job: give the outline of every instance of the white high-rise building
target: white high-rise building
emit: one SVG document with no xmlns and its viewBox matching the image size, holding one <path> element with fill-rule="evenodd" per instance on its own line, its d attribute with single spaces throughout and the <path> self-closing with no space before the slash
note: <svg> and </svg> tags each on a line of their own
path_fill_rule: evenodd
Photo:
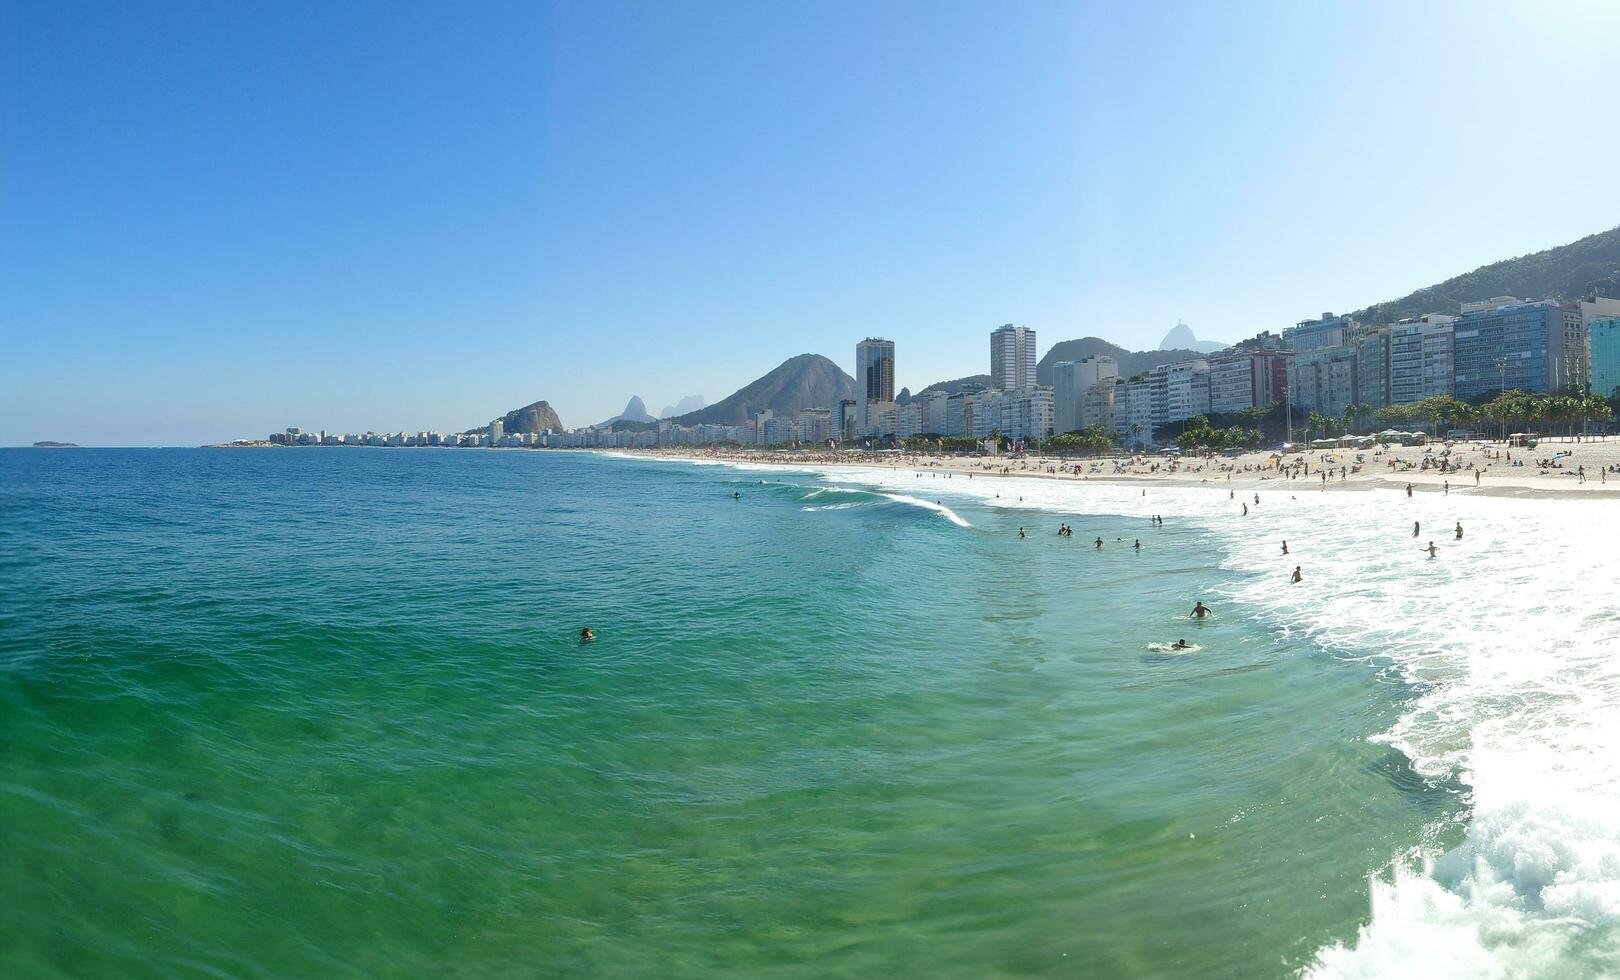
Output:
<svg viewBox="0 0 1620 980">
<path fill-rule="evenodd" d="M 1128 446 L 1147 446 L 1152 444 L 1153 420 L 1153 399 L 1152 386 L 1148 378 L 1136 378 L 1118 385 L 1115 390 L 1115 413 L 1114 430 Z"/>
<path fill-rule="evenodd" d="M 1210 362 L 1202 358 L 1161 365 L 1151 370 L 1148 378 L 1152 402 L 1152 420 L 1156 427 L 1210 413 Z"/>
<path fill-rule="evenodd" d="M 1005 324 L 991 333 L 991 386 L 997 388 L 1010 391 L 1036 386 L 1037 377 L 1036 332 L 1028 327 Z"/>
<path fill-rule="evenodd" d="M 1453 324 L 1457 317 L 1442 314 L 1430 314 L 1400 321 L 1390 327 L 1389 354 L 1389 384 L 1391 404 L 1409 404 L 1429 397 L 1450 394 L 1452 390 L 1453 356 Z"/>
<path fill-rule="evenodd" d="M 1105 355 L 1089 355 L 1077 361 L 1059 362 L 1053 366 L 1053 430 L 1058 434 L 1080 430 L 1089 424 L 1100 424 L 1100 419 L 1086 417 L 1086 395 L 1092 388 L 1105 381 L 1111 381 L 1118 378 L 1118 365 L 1114 359 Z"/>
<path fill-rule="evenodd" d="M 503 419 L 498 419 L 492 421 L 489 425 L 489 435 L 491 444 L 498 444 L 504 434 L 504 423 Z"/>
<path fill-rule="evenodd" d="M 1213 413 L 1225 413 L 1241 411 L 1255 406 L 1253 355 L 1248 350 L 1237 349 L 1210 357 L 1210 400 L 1209 411 Z"/>
</svg>

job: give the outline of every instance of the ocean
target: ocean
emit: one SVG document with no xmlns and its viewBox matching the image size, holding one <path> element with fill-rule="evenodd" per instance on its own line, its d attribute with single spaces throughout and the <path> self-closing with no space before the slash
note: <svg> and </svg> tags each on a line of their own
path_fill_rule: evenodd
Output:
<svg viewBox="0 0 1620 980">
<path fill-rule="evenodd" d="M 11 977 L 827 977 L 1607 976 L 1620 967 L 1620 504 L 1238 485 L 1247 517 L 1222 485 L 1182 487 L 716 465 L 523 450 L 0 450 L 0 971 Z M 1198 599 L 1216 610 L 1208 621 L 1186 616 Z"/>
</svg>

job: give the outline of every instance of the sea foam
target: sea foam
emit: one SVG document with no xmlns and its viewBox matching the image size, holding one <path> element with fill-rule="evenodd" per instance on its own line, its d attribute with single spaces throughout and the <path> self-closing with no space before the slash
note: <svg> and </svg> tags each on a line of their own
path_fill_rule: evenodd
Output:
<svg viewBox="0 0 1620 980">
<path fill-rule="evenodd" d="M 1247 573 L 1225 598 L 1285 631 L 1300 631 L 1331 653 L 1398 673 L 1414 694 L 1396 724 L 1373 738 L 1399 749 L 1425 779 L 1465 786 L 1469 805 L 1464 843 L 1443 854 L 1418 841 L 1381 868 L 1370 868 L 1371 916 L 1355 937 L 1319 950 L 1302 972 L 1311 978 L 1392 976 L 1463 977 L 1620 974 L 1620 611 L 1620 505 L 1610 500 L 1497 498 L 1467 494 L 1323 491 L 1301 481 L 1211 482 L 1207 487 L 980 477 L 937 486 L 938 494 L 1007 508 L 1149 517 L 1198 524 L 1222 540 L 1228 569 Z M 857 478 L 886 489 L 914 488 L 914 475 L 873 468 Z M 1439 551 L 1434 561 L 1423 550 L 1432 539 Z M 1304 580 L 1288 582 L 1296 564 Z"/>
</svg>

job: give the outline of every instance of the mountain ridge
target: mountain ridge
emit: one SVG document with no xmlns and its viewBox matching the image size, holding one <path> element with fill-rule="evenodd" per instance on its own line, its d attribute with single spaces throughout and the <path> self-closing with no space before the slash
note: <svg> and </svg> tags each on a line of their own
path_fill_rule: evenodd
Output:
<svg viewBox="0 0 1620 980">
<path fill-rule="evenodd" d="M 598 428 L 608 428 L 619 422 L 652 423 L 658 420 L 647 412 L 644 402 L 639 396 L 632 396 L 622 412 L 598 424 Z"/>
<path fill-rule="evenodd" d="M 1456 314 L 1462 303 L 1489 299 L 1494 296 L 1510 295 L 1531 299 L 1557 298 L 1568 301 L 1593 292 L 1612 297 L 1620 297 L 1620 224 L 1609 230 L 1592 234 L 1567 244 L 1494 262 L 1395 299 L 1370 305 L 1351 314 L 1355 319 L 1369 323 L 1385 323 L 1433 312 Z"/>
<path fill-rule="evenodd" d="M 855 380 L 824 355 L 806 353 L 789 358 L 771 371 L 716 403 L 670 420 L 684 426 L 703 424 L 743 425 L 760 411 L 767 409 L 780 416 L 796 415 L 803 407 L 835 408 L 841 400 L 854 398 L 856 390 Z"/>
</svg>

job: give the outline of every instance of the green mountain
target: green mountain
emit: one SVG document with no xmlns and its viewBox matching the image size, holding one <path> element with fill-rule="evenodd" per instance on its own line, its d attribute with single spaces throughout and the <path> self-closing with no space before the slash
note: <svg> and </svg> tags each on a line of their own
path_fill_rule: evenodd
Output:
<svg viewBox="0 0 1620 980">
<path fill-rule="evenodd" d="M 1562 246 L 1493 263 L 1414 292 L 1402 298 L 1370 306 L 1353 314 L 1356 319 L 1372 323 L 1384 323 L 1432 312 L 1456 314 L 1462 303 L 1509 295 L 1525 299 L 1556 298 L 1570 300 L 1595 292 L 1603 296 L 1620 297 L 1620 226 Z"/>
<path fill-rule="evenodd" d="M 856 386 L 854 379 L 828 358 L 814 354 L 802 354 L 789 359 L 767 374 L 717 403 L 673 419 L 675 423 L 686 426 L 701 424 L 738 425 L 746 423 L 755 413 L 768 409 L 778 416 L 794 416 L 803 408 L 836 408 L 841 400 L 855 398 Z"/>
<path fill-rule="evenodd" d="M 1037 383 L 1044 385 L 1052 385 L 1053 365 L 1065 361 L 1075 361 L 1087 356 L 1107 355 L 1115 359 L 1119 366 L 1119 377 L 1128 378 L 1167 363 L 1208 356 L 1198 351 L 1187 349 L 1160 350 L 1133 352 L 1096 337 L 1086 337 L 1076 340 L 1063 341 L 1054 345 L 1037 364 Z"/>
<path fill-rule="evenodd" d="M 991 387 L 991 376 L 987 374 L 978 374 L 952 380 L 934 383 L 918 392 L 918 396 L 937 392 L 941 392 L 947 395 L 953 395 L 964 390 L 977 389 L 985 389 Z"/>
</svg>

